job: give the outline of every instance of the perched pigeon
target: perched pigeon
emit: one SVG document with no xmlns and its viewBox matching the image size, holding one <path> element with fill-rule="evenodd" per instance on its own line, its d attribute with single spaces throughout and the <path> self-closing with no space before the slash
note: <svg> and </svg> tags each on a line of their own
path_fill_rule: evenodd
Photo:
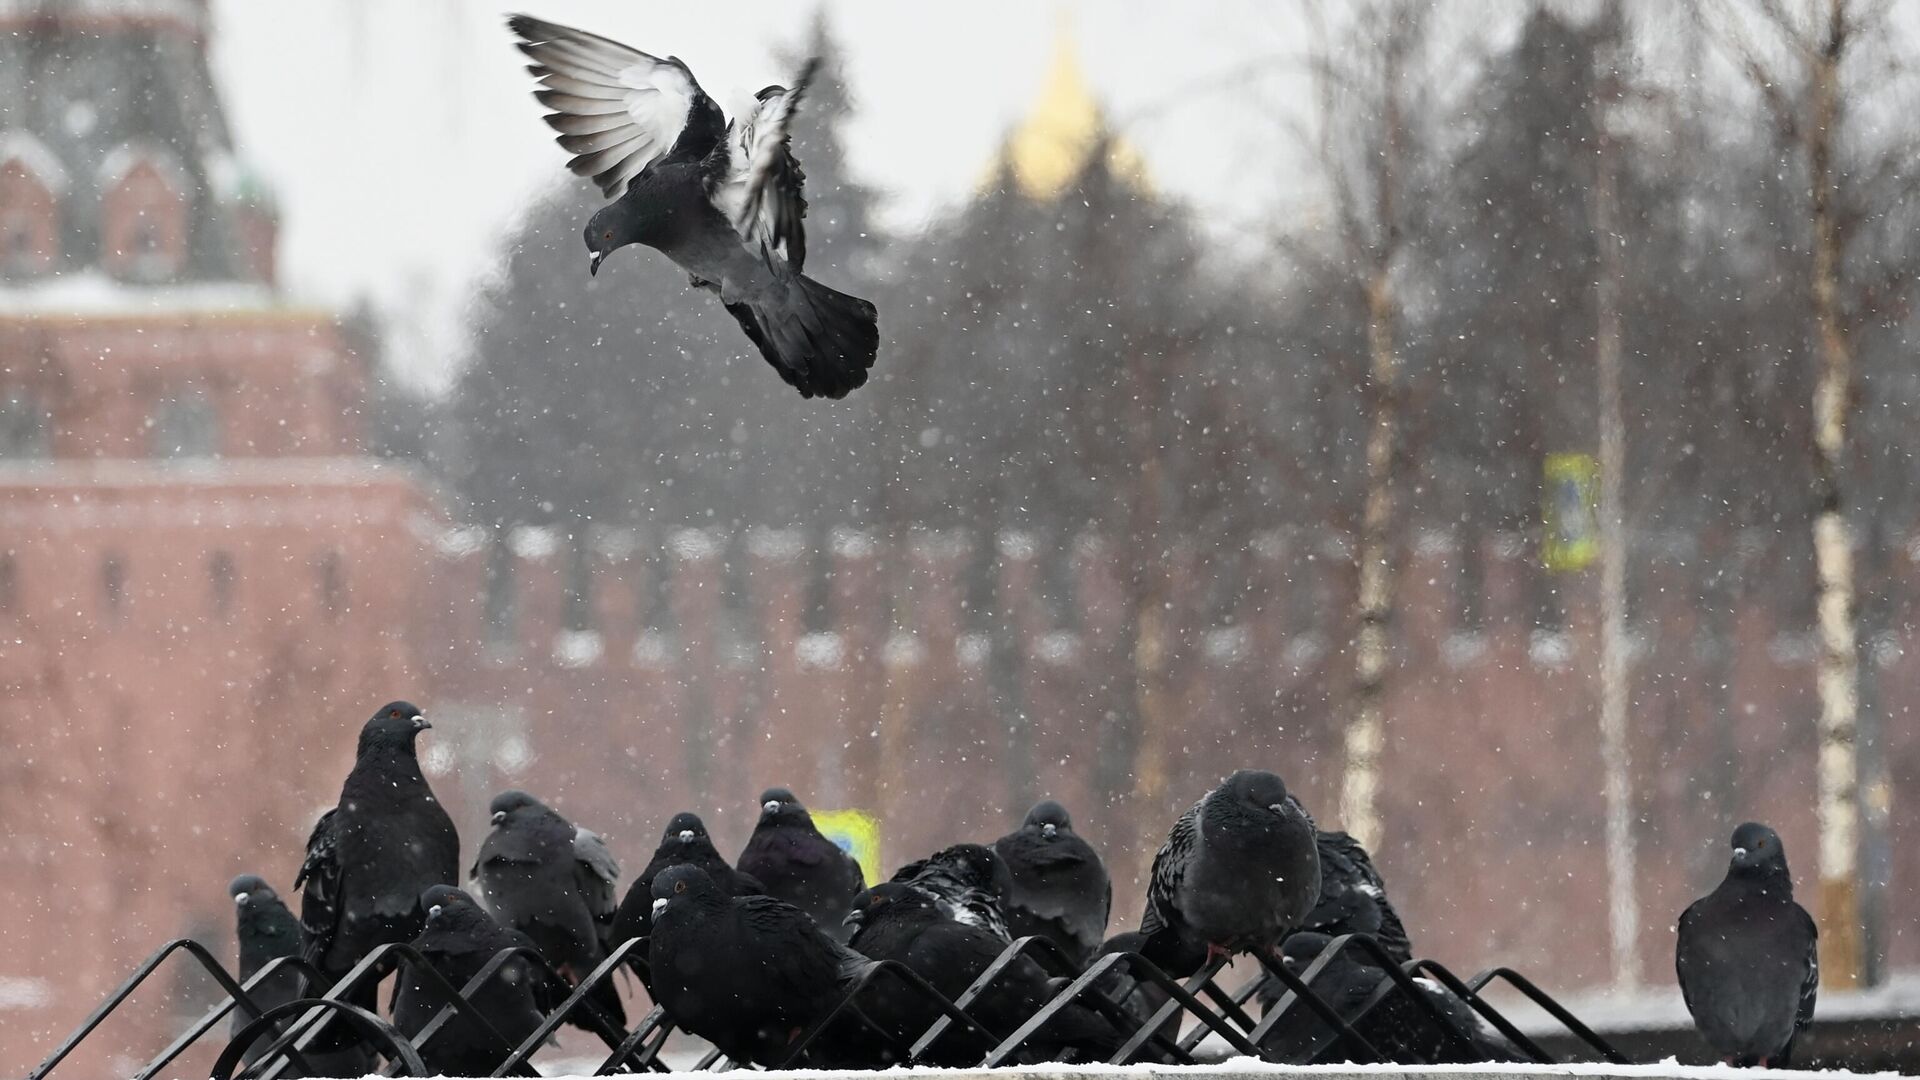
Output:
<svg viewBox="0 0 1920 1080">
<path fill-rule="evenodd" d="M 1309 982 L 1309 988 L 1390 1062 L 1405 1064 L 1449 1064 L 1524 1060 L 1516 1048 L 1489 1029 L 1465 1002 L 1423 978 L 1414 981 L 1426 998 L 1454 1027 L 1444 1025 L 1390 980 L 1385 969 L 1350 946 L 1337 953 Z M 1290 1004 L 1288 1016 L 1274 1027 L 1262 1047 L 1274 1060 L 1293 1065 L 1355 1060 L 1361 1053 L 1358 1047 L 1344 1045 L 1339 1034 L 1301 1001 Z M 1282 948 L 1282 963 L 1295 974 L 1303 976 L 1333 939 L 1318 931 L 1290 934 Z M 1259 998 L 1263 1008 L 1272 1009 L 1285 993 L 1275 980 L 1261 986 Z"/>
<path fill-rule="evenodd" d="M 772 788 L 761 794 L 762 813 L 737 862 L 738 868 L 761 883 L 767 894 L 797 907 L 809 914 L 822 929 L 844 941 L 843 919 L 854 896 L 866 886 L 859 862 L 817 830 L 809 813 L 786 788 Z"/>
<path fill-rule="evenodd" d="M 760 895 L 766 892 L 759 881 L 730 867 L 716 849 L 701 819 L 691 812 L 681 812 L 671 819 L 654 854 L 642 873 L 631 882 L 615 916 L 608 941 L 610 951 L 635 938 L 646 939 L 650 933 L 652 900 L 651 882 L 662 870 L 679 865 L 694 865 L 707 872 L 728 896 Z M 647 947 L 643 945 L 628 955 L 634 960 L 632 966 L 651 990 L 647 961 Z"/>
<path fill-rule="evenodd" d="M 241 875 L 232 880 L 228 889 L 235 903 L 240 981 L 244 984 L 269 963 L 283 957 L 299 956 L 301 949 L 301 927 L 275 891 L 264 879 L 254 875 Z M 302 1056 L 318 1076 L 359 1076 L 374 1070 L 377 1060 L 359 1044 L 330 1053 L 307 1052 Z M 248 993 L 261 1010 L 270 1009 L 302 996 L 304 978 L 297 969 L 283 965 Z M 263 1035 L 243 1056 L 245 1063 L 252 1064 L 273 1039 Z M 231 1028 L 236 1033 L 255 1018 L 243 1009 L 235 1009 Z M 294 1066 L 282 1072 L 285 1076 L 303 1075 Z"/>
<path fill-rule="evenodd" d="M 474 1022 L 457 1014 L 418 1050 L 431 1073 L 455 1076 L 490 1076 L 542 1022 L 545 1011 L 561 1004 L 556 988 L 521 956 L 508 961 L 468 999 L 510 1046 L 506 1046 Z M 462 990 L 501 950 L 535 946 L 527 935 L 500 925 L 469 894 L 451 886 L 436 886 L 425 891 L 420 902 L 427 915 L 424 932 L 411 944 L 455 990 Z M 402 1034 L 414 1039 L 447 1003 L 410 964 L 402 966 L 394 994 L 393 1023 Z"/>
<path fill-rule="evenodd" d="M 1005 897 L 1011 887 L 1011 875 L 1006 863 L 990 848 L 980 844 L 963 843 L 950 846 L 926 858 L 906 864 L 896 871 L 890 881 L 910 885 L 934 902 L 942 915 L 966 925 L 985 930 L 1004 943 L 1011 939 L 1004 911 Z"/>
<path fill-rule="evenodd" d="M 650 961 L 654 997 L 677 1025 L 707 1040 L 734 1062 L 776 1067 L 793 1056 L 803 1035 L 839 1003 L 846 986 L 872 963 L 825 934 L 803 910 L 769 896 L 730 897 L 698 866 L 682 865 L 663 870 L 651 883 L 653 903 Z M 821 1053 L 809 1056 L 808 1064 L 845 1067 L 882 1064 L 869 1036 L 815 1044 Z"/>
<path fill-rule="evenodd" d="M 1153 863 L 1140 931 L 1148 941 L 1144 954 L 1174 975 L 1182 977 L 1210 957 L 1239 952 L 1256 953 L 1277 960 L 1280 939 L 1303 923 L 1319 896 L 1321 875 L 1313 820 L 1276 775 L 1263 771 L 1239 770 L 1178 818 Z"/>
<path fill-rule="evenodd" d="M 1112 891 L 1109 875 L 1098 853 L 1075 833 L 1068 811 L 1056 801 L 1044 800 L 1030 810 L 1020 828 L 996 841 L 993 847 L 1010 871 L 1011 887 L 1004 904 L 1009 933 L 1014 937 L 1040 935 L 1056 943 L 1076 966 L 1084 967 L 1100 949 L 1111 913 Z"/>
<path fill-rule="evenodd" d="M 574 824 L 524 791 L 510 790 L 495 797 L 490 806 L 492 826 L 469 874 L 476 897 L 500 923 L 531 937 L 544 958 L 575 985 L 606 959 L 608 934 L 615 914 L 618 866 L 599 836 Z M 591 998 L 624 1027 L 625 1014 L 612 979 L 599 982 Z"/>
<path fill-rule="evenodd" d="M 1396 962 L 1403 963 L 1412 958 L 1409 938 L 1399 917 L 1387 897 L 1384 883 L 1363 845 L 1342 831 L 1320 831 L 1317 835 L 1322 882 L 1318 900 L 1301 925 L 1301 930 L 1321 933 L 1330 938 L 1355 933 L 1371 934 Z"/>
<path fill-rule="evenodd" d="M 1008 942 L 985 929 L 950 919 L 931 896 L 910 884 L 889 881 L 858 896 L 846 920 L 857 929 L 850 943 L 857 952 L 876 961 L 897 961 L 919 975 L 950 1000 L 958 997 L 1008 948 Z M 967 1011 L 997 1038 L 992 1044 L 956 1025 L 932 1049 L 927 1063 L 952 1067 L 977 1065 L 984 1055 L 1065 987 L 1031 958 L 1023 956 L 1007 967 Z M 1022 1063 L 1104 1059 L 1118 1049 L 1124 1038 L 1105 1018 L 1082 1004 L 1067 1007 L 1023 1048 Z M 942 1015 L 936 1005 L 914 993 L 902 990 L 878 995 L 865 1011 L 910 1046 Z"/>
<path fill-rule="evenodd" d="M 420 732 L 432 727 L 416 706 L 400 700 L 384 706 L 362 727 L 356 760 L 343 785 L 338 807 L 325 813 L 313 828 L 295 886 L 304 886 L 301 919 L 306 936 L 305 955 L 331 984 L 379 944 L 412 941 L 426 922 L 419 898 L 428 887 L 456 884 L 459 874 L 458 839 L 452 819 L 434 796 L 420 770 L 414 744 Z M 375 988 L 369 981 L 353 1001 L 370 1009 Z"/>
<path fill-rule="evenodd" d="M 1812 1023 L 1818 985 L 1817 930 L 1813 918 L 1792 898 L 1792 881 L 1779 836 L 1764 824 L 1746 823 L 1734 830 L 1729 871 L 1715 891 L 1691 904 L 1679 919 L 1676 952 L 1677 975 L 1685 1002 L 1704 1041 L 1727 1063 L 1741 1066 L 1788 1067 L 1796 1037 Z"/>
<path fill-rule="evenodd" d="M 750 116 L 729 123 L 680 59 L 655 57 L 597 35 L 517 14 L 508 21 L 542 88 L 535 92 L 562 147 L 574 155 L 568 166 L 578 175 L 591 177 L 612 202 L 593 215 L 584 234 L 595 274 L 608 253 L 635 242 L 657 249 L 691 275 L 693 285 L 715 293 L 775 370 L 804 397 L 840 398 L 865 383 L 878 349 L 877 317 L 873 305 L 802 275 L 805 251 L 803 175 L 789 148 L 789 126 L 818 63 L 810 60 L 792 89 L 772 85 L 759 91 Z"/>
</svg>

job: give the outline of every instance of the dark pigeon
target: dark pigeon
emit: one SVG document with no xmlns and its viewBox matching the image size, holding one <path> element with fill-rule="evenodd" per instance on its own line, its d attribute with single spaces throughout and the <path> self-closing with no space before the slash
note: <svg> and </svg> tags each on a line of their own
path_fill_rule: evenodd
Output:
<svg viewBox="0 0 1920 1080">
<path fill-rule="evenodd" d="M 705 871 L 719 886 L 722 892 L 730 896 L 759 895 L 766 891 L 757 880 L 732 868 L 717 851 L 701 819 L 691 812 L 680 812 L 670 820 L 648 865 L 630 884 L 615 916 L 609 938 L 609 950 L 614 949 L 634 938 L 646 939 L 650 934 L 652 901 L 651 882 L 661 871 L 676 865 L 694 865 Z M 647 959 L 648 947 L 643 945 L 629 953 L 631 965 L 651 991 Z"/>
<path fill-rule="evenodd" d="M 1452 1027 L 1443 1024 L 1390 979 L 1386 970 L 1348 945 L 1309 980 L 1309 988 L 1390 1062 L 1401 1064 L 1451 1064 L 1524 1060 L 1517 1049 L 1484 1024 L 1465 1002 L 1421 978 L 1414 982 Z M 1261 1047 L 1273 1060 L 1297 1065 L 1366 1060 L 1364 1050 L 1348 1045 L 1336 1030 L 1301 1002 L 1295 1001 Z M 1303 977 L 1333 939 L 1322 932 L 1300 932 L 1289 936 L 1282 948 L 1282 962 L 1295 974 Z M 1284 992 L 1275 980 L 1262 985 L 1258 998 L 1264 1010 L 1276 1007 Z"/>
<path fill-rule="evenodd" d="M 524 791 L 510 790 L 495 797 L 490 806 L 492 826 L 469 873 L 474 894 L 499 922 L 530 937 L 544 957 L 569 982 L 577 985 L 607 957 L 607 942 L 616 909 L 618 866 L 599 835 L 574 824 Z M 591 998 L 619 1024 L 625 1025 L 625 1013 L 612 978 L 598 982 Z"/>
<path fill-rule="evenodd" d="M 1143 954 L 1177 977 L 1186 975 L 1213 956 L 1251 952 L 1276 961 L 1281 938 L 1301 925 L 1320 897 L 1321 875 L 1314 822 L 1277 775 L 1263 771 L 1239 770 L 1178 818 L 1153 863 L 1140 930 L 1147 943 Z"/>
<path fill-rule="evenodd" d="M 457 1014 L 418 1050 L 431 1073 L 453 1076 L 490 1076 L 541 1023 L 546 1010 L 558 1007 L 564 997 L 525 957 L 514 957 L 467 998 L 498 1034 L 513 1045 L 505 1047 L 481 1026 Z M 529 936 L 501 925 L 468 894 L 451 886 L 435 886 L 425 891 L 420 902 L 427 915 L 424 932 L 411 944 L 455 990 L 461 990 L 503 949 L 535 947 Z M 394 991 L 393 1024 L 403 1034 L 414 1039 L 447 1003 L 409 963 L 403 966 Z"/>
<path fill-rule="evenodd" d="M 456 884 L 459 874 L 458 839 L 453 822 L 422 776 L 415 748 L 417 735 L 431 727 L 418 707 L 400 700 L 381 707 L 360 732 L 357 758 L 344 783 L 338 806 L 323 815 L 313 829 L 295 886 L 303 888 L 301 920 L 306 937 L 304 954 L 330 985 L 379 944 L 413 941 L 426 924 L 419 897 L 431 886 Z M 375 988 L 369 983 L 351 1000 L 371 1010 Z"/>
<path fill-rule="evenodd" d="M 1738 1066 L 1788 1067 L 1796 1039 L 1812 1022 L 1818 986 L 1817 928 L 1809 913 L 1793 900 L 1791 877 L 1779 836 L 1765 824 L 1745 823 L 1733 832 L 1730 867 L 1720 886 L 1688 907 L 1679 920 L 1675 964 L 1683 996 L 1702 1038 L 1723 1061 Z"/>
<path fill-rule="evenodd" d="M 229 892 L 235 902 L 239 978 L 243 986 L 273 960 L 301 955 L 301 927 L 274 889 L 263 879 L 254 875 L 241 875 L 230 883 Z M 317 1076 L 362 1076 L 378 1066 L 373 1055 L 357 1044 L 331 1053 L 307 1052 L 302 1056 Z M 263 1011 L 303 996 L 304 978 L 297 968 L 283 965 L 248 994 Z M 259 1038 L 243 1056 L 244 1063 L 252 1064 L 273 1040 L 270 1035 Z M 236 1009 L 231 1027 L 235 1034 L 254 1018 L 243 1009 Z M 291 1065 L 282 1075 L 291 1076 L 305 1075 Z"/>
<path fill-rule="evenodd" d="M 1004 904 L 1008 930 L 1013 937 L 1042 936 L 1059 946 L 1075 966 L 1085 967 L 1100 949 L 1111 914 L 1112 890 L 1109 875 L 1098 853 L 1075 833 L 1068 811 L 1056 801 L 1044 800 L 1031 808 L 1020 828 L 996 841 L 993 847 L 1010 872 L 1010 888 Z"/>
<path fill-rule="evenodd" d="M 1011 940 L 1004 909 L 1004 900 L 1013 883 L 1009 869 L 993 849 L 979 844 L 963 843 L 950 846 L 926 858 L 906 864 L 896 871 L 890 881 L 909 884 L 935 903 L 944 917 L 987 931 L 1004 943 Z"/>
<path fill-rule="evenodd" d="M 762 794 L 760 819 L 737 861 L 738 869 L 760 882 L 768 895 L 796 906 L 810 915 L 821 928 L 843 941 L 845 937 L 844 917 L 853 898 L 865 888 L 864 876 L 857 860 L 819 832 L 807 811 L 787 788 L 772 788 Z"/>
<path fill-rule="evenodd" d="M 1387 897 L 1385 885 L 1363 845 L 1342 831 L 1319 831 L 1317 836 L 1321 873 L 1321 886 L 1318 900 L 1301 925 L 1301 930 L 1320 933 L 1330 938 L 1355 933 L 1372 935 L 1397 964 L 1412 959 L 1410 941 L 1400 918 Z"/>
<path fill-rule="evenodd" d="M 653 902 L 650 960 L 653 995 L 676 1025 L 707 1040 L 734 1062 L 773 1066 L 786 1062 L 798 1049 L 800 1039 L 840 1001 L 848 985 L 872 963 L 825 934 L 803 910 L 769 896 L 730 897 L 698 866 L 680 865 L 663 870 L 651 883 Z M 868 1033 L 824 1041 L 804 1064 L 826 1067 L 852 1067 L 884 1064 L 884 1059 Z"/>
<path fill-rule="evenodd" d="M 758 92 L 751 116 L 729 123 L 678 58 L 657 58 L 600 36 L 517 14 L 508 20 L 542 87 L 536 93 L 577 175 L 592 177 L 610 203 L 592 216 L 585 233 L 594 274 L 609 253 L 634 242 L 657 249 L 690 274 L 694 286 L 714 293 L 781 377 L 805 397 L 840 398 L 865 383 L 878 347 L 877 316 L 872 303 L 830 288 L 802 274 L 805 253 L 803 175 L 789 148 L 789 126 L 819 62 L 809 60 L 792 89 L 772 85 Z"/>
<path fill-rule="evenodd" d="M 952 920 L 932 897 L 911 884 L 889 881 L 858 896 L 847 918 L 856 931 L 850 946 L 873 961 L 896 961 L 918 974 L 949 1000 L 959 997 L 1007 948 L 1008 942 L 985 929 Z M 967 1011 L 997 1038 L 991 1043 L 957 1025 L 931 1048 L 927 1063 L 951 1067 L 973 1066 L 1065 987 L 1030 957 L 1016 958 Z M 1105 1059 L 1118 1049 L 1124 1037 L 1093 1009 L 1074 1003 L 1023 1046 L 1020 1064 Z M 873 1003 L 863 1005 L 869 1015 L 903 1042 L 911 1046 L 942 1014 L 935 1004 L 915 994 L 904 991 L 874 995 Z"/>
</svg>

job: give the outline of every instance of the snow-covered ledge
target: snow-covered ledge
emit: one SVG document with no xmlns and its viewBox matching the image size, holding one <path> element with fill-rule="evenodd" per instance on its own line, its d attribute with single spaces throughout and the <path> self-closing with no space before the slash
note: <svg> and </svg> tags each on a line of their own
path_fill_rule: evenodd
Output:
<svg viewBox="0 0 1920 1080">
<path fill-rule="evenodd" d="M 1727 1066 L 1684 1066 L 1669 1062 L 1651 1065 L 1570 1064 L 1565 1065 L 1487 1064 L 1419 1066 L 1385 1065 L 1292 1066 L 1269 1064 L 1248 1059 L 1235 1059 L 1219 1063 L 1184 1067 L 1157 1066 L 1057 1065 L 1001 1070 L 895 1069 L 879 1074 L 870 1072 L 800 1071 L 753 1073 L 754 1080 L 871 1080 L 875 1075 L 906 1075 L 933 1080 L 1132 1080 L 1145 1077 L 1198 1077 L 1207 1080 L 1266 1080 L 1299 1076 L 1322 1080 L 1386 1080 L 1440 1076 L 1456 1080 L 1527 1080 L 1572 1077 L 1606 1080 L 1804 1080 L 1809 1074 L 1830 1077 L 1874 1076 L 1895 1078 L 1895 1073 L 1861 1074 L 1835 1070 L 1814 1073 L 1764 1069 L 1737 1069 Z M 660 1076 L 707 1077 L 704 1073 L 673 1073 Z"/>
</svg>

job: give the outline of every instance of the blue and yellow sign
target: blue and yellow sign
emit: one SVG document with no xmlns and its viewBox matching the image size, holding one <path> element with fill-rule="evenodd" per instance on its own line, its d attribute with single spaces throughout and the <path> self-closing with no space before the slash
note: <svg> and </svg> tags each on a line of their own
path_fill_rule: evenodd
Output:
<svg viewBox="0 0 1920 1080">
<path fill-rule="evenodd" d="M 1585 568 L 1597 557 L 1600 545 L 1597 510 L 1599 466 L 1594 456 L 1578 453 L 1548 455 L 1544 462 L 1542 508 L 1543 522 L 1542 559 L 1548 571 L 1575 572 Z"/>
<path fill-rule="evenodd" d="M 819 831 L 853 856 L 860 865 L 868 886 L 887 880 L 881 870 L 881 853 L 879 827 L 875 818 L 863 811 L 844 809 L 825 811 L 815 811 L 811 815 Z"/>
</svg>

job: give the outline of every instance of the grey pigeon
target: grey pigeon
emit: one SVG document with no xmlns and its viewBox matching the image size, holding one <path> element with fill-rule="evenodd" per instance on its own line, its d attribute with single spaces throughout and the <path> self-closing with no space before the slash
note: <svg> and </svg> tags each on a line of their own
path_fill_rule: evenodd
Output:
<svg viewBox="0 0 1920 1080">
<path fill-rule="evenodd" d="M 849 945 L 874 961 L 896 961 L 918 974 L 949 999 L 958 998 L 1008 948 L 1008 941 L 984 929 L 950 919 L 931 896 L 907 883 L 889 881 L 858 896 L 847 918 L 856 931 Z M 934 1046 L 927 1063 L 959 1068 L 978 1064 L 984 1055 L 1063 989 L 1033 958 L 1023 955 L 1002 971 L 994 983 L 968 1007 L 968 1012 L 997 1038 L 993 1044 L 957 1026 Z M 1066 1008 L 1022 1048 L 1020 1063 L 1106 1059 L 1125 1041 L 1112 1024 L 1088 1007 L 1077 1003 Z M 910 1046 L 942 1015 L 936 1006 L 916 994 L 896 993 L 879 995 L 866 1009 L 868 1014 Z"/>
<path fill-rule="evenodd" d="M 1389 1061 L 1401 1064 L 1452 1064 L 1524 1060 L 1517 1049 L 1485 1025 L 1467 1003 L 1424 979 L 1415 979 L 1415 986 L 1453 1027 L 1445 1026 L 1389 978 L 1386 970 L 1348 944 L 1311 979 L 1308 987 Z M 1357 1046 L 1346 1046 L 1339 1034 L 1301 1001 L 1290 1004 L 1288 1016 L 1274 1028 L 1261 1048 L 1273 1059 L 1290 1065 L 1351 1061 L 1362 1053 Z M 1333 940 L 1327 934 L 1309 931 L 1289 935 L 1282 948 L 1282 963 L 1296 975 L 1303 976 Z M 1262 985 L 1259 996 L 1263 1008 L 1272 1009 L 1284 994 L 1276 980 Z"/>
<path fill-rule="evenodd" d="M 1357 933 L 1372 935 L 1395 962 L 1402 963 L 1412 958 L 1410 942 L 1400 918 L 1387 897 L 1385 884 L 1364 847 L 1344 831 L 1318 831 L 1317 842 L 1321 871 L 1321 890 L 1317 901 L 1301 925 L 1301 930 L 1321 933 L 1330 938 Z"/>
<path fill-rule="evenodd" d="M 977 844 L 963 843 L 950 846 L 926 858 L 906 864 L 897 870 L 890 881 L 911 885 L 934 903 L 944 917 L 983 930 L 1004 942 L 1012 940 L 1003 908 L 1005 897 L 1011 886 L 1011 875 L 1008 867 L 992 848 Z"/>
<path fill-rule="evenodd" d="M 727 896 L 764 895 L 765 889 L 757 880 L 732 868 L 717 851 L 701 819 L 691 812 L 680 812 L 670 820 L 650 861 L 640 875 L 633 879 L 615 915 L 608 942 L 610 951 L 635 938 L 645 939 L 650 935 L 652 899 L 651 882 L 660 872 L 672 866 L 693 864 L 708 873 Z M 632 965 L 651 993 L 651 978 L 647 963 L 648 947 L 643 945 L 630 954 Z"/>
<path fill-rule="evenodd" d="M 1213 956 L 1251 952 L 1278 961 L 1281 938 L 1301 925 L 1320 896 L 1321 875 L 1314 822 L 1275 773 L 1240 769 L 1178 818 L 1152 866 L 1140 931 L 1148 943 L 1142 953 L 1175 976 L 1184 976 Z"/>
<path fill-rule="evenodd" d="M 761 817 L 737 861 L 738 869 L 759 881 L 768 895 L 794 905 L 811 916 L 821 928 L 841 940 L 845 939 L 844 917 L 853 898 L 865 888 L 864 875 L 856 859 L 819 832 L 806 808 L 785 788 L 771 788 L 761 794 Z"/>
<path fill-rule="evenodd" d="M 1812 916 L 1793 899 L 1791 877 L 1779 836 L 1765 824 L 1744 823 L 1734 831 L 1728 874 L 1714 891 L 1691 904 L 1679 918 L 1675 964 L 1684 1000 L 1703 1039 L 1723 1061 L 1738 1066 L 1788 1067 L 1795 1040 L 1812 1022 L 1818 986 L 1817 929 Z"/>
<path fill-rule="evenodd" d="M 361 728 L 356 761 L 344 782 L 338 806 L 321 817 L 311 833 L 295 887 L 304 886 L 301 917 L 306 939 L 304 954 L 330 984 L 381 943 L 412 941 L 424 926 L 426 914 L 419 904 L 422 892 L 435 885 L 455 885 L 459 875 L 458 839 L 453 822 L 421 773 L 415 745 L 418 735 L 431 727 L 419 708 L 401 700 L 382 707 Z M 369 981 L 354 998 L 354 1003 L 371 1008 L 375 989 Z"/>
<path fill-rule="evenodd" d="M 228 888 L 235 905 L 240 980 L 243 985 L 268 964 L 279 958 L 301 955 L 301 926 L 276 892 L 264 879 L 253 874 L 234 878 Z M 307 1052 L 302 1057 L 318 1076 L 361 1076 L 375 1069 L 378 1061 L 363 1046 L 355 1045 L 331 1053 Z M 248 992 L 255 1004 L 265 1011 L 302 996 L 305 981 L 298 969 L 284 965 Z M 261 1036 L 243 1056 L 244 1063 L 252 1064 L 272 1041 L 272 1036 Z M 235 1034 L 255 1017 L 236 1007 L 231 1027 Z M 285 1077 L 303 1075 L 294 1065 L 282 1072 Z"/>
<path fill-rule="evenodd" d="M 564 978 L 577 985 L 607 957 L 607 940 L 616 909 L 618 866 L 598 834 L 579 827 L 526 792 L 511 789 L 495 797 L 490 806 L 491 826 L 469 874 L 475 896 L 501 924 L 526 934 Z M 591 997 L 622 1026 L 626 1016 L 612 978 L 598 983 Z"/>
<path fill-rule="evenodd" d="M 840 398 L 865 383 L 878 349 L 877 317 L 872 303 L 830 288 L 802 274 L 805 253 L 803 175 L 789 148 L 789 126 L 818 63 L 810 60 L 792 89 L 773 85 L 759 91 L 750 116 L 729 123 L 680 59 L 654 57 L 606 38 L 524 15 L 514 15 L 508 23 L 542 88 L 536 92 L 576 174 L 592 178 L 611 202 L 592 216 L 585 233 L 592 273 L 613 250 L 636 242 L 656 249 L 689 273 L 694 286 L 714 293 L 781 377 L 806 397 Z"/>
<path fill-rule="evenodd" d="M 1009 933 L 1014 937 L 1040 935 L 1057 944 L 1077 967 L 1085 967 L 1100 949 L 1111 914 L 1112 890 L 1109 875 L 1098 853 L 1074 831 L 1070 815 L 1060 803 L 1047 799 L 1032 807 L 1020 828 L 996 841 L 993 847 L 1010 872 L 1010 889 L 1004 905 Z"/>
<path fill-rule="evenodd" d="M 490 1076 L 542 1022 L 545 1010 L 559 1006 L 559 991 L 524 958 L 515 956 L 467 999 L 510 1046 L 506 1046 L 470 1019 L 456 1015 L 418 1050 L 431 1073 L 453 1076 Z M 500 925 L 468 894 L 449 885 L 427 889 L 420 901 L 426 916 L 424 931 L 411 944 L 457 992 L 503 949 L 535 947 L 526 935 Z M 396 983 L 393 1006 L 393 1025 L 408 1038 L 416 1038 L 447 1003 L 410 964 L 403 965 Z"/>
<path fill-rule="evenodd" d="M 675 1024 L 710 1042 L 734 1062 L 776 1067 L 797 1052 L 801 1036 L 838 1004 L 848 985 L 873 963 L 827 935 L 803 910 L 769 896 L 730 897 L 698 866 L 682 865 L 666 869 L 652 880 L 652 932 L 649 944 L 653 994 Z M 886 1062 L 881 1049 L 866 1031 L 817 1043 L 806 1064 L 827 1067 L 875 1066 Z"/>
</svg>

